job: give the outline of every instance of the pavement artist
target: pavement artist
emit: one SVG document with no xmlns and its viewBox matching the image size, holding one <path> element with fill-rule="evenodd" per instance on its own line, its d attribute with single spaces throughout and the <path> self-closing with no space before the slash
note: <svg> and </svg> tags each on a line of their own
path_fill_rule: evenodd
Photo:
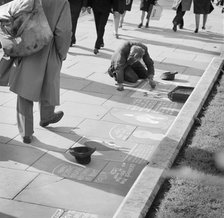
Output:
<svg viewBox="0 0 224 218">
<path fill-rule="evenodd" d="M 141 43 L 137 42 L 125 41 L 114 53 L 112 56 L 111 61 L 111 65 L 108 70 L 109 75 L 114 78 L 116 82 L 117 80 L 118 86 L 117 91 L 123 91 L 124 89 L 123 83 L 126 81 L 126 82 L 135 83 L 140 79 L 147 79 L 149 83 L 152 88 L 155 88 L 156 84 L 153 80 L 155 70 L 154 67 L 154 63 L 150 56 L 148 52 L 147 46 Z M 144 62 L 145 66 L 141 63 L 141 59 Z"/>
</svg>

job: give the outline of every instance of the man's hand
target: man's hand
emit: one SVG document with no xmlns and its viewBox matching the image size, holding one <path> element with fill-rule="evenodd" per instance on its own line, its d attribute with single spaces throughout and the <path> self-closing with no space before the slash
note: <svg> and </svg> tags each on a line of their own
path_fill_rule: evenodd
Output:
<svg viewBox="0 0 224 218">
<path fill-rule="evenodd" d="M 82 7 L 81 10 L 82 14 L 83 13 L 85 12 L 87 8 L 86 7 Z"/>
<path fill-rule="evenodd" d="M 148 77 L 149 80 L 153 80 L 154 76 L 154 74 L 150 74 Z"/>
<path fill-rule="evenodd" d="M 148 82 L 152 89 L 154 89 L 156 86 L 156 82 L 154 81 L 152 80 L 154 79 L 148 78 Z"/>
<path fill-rule="evenodd" d="M 88 14 L 91 14 L 91 7 L 87 7 L 87 10 Z"/>
</svg>

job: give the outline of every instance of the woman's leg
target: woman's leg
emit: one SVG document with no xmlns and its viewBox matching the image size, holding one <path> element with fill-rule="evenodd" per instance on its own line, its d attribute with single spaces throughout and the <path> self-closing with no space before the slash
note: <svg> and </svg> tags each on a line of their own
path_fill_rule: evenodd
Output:
<svg viewBox="0 0 224 218">
<path fill-rule="evenodd" d="M 123 22 L 124 22 L 124 18 L 126 14 L 126 11 L 123 11 L 125 12 L 121 15 L 119 27 L 122 28 Z"/>
<path fill-rule="evenodd" d="M 114 33 L 116 38 L 120 37 L 118 35 L 118 30 L 119 26 L 120 16 L 121 16 L 119 12 L 114 11 L 113 15 L 114 17 Z"/>
<path fill-rule="evenodd" d="M 208 14 L 203 14 L 203 24 L 202 29 L 205 29 L 206 27 L 206 25 Z"/>
<path fill-rule="evenodd" d="M 196 28 L 194 32 L 197 33 L 199 28 L 200 18 L 200 14 L 195 14 L 195 18 Z"/>
<path fill-rule="evenodd" d="M 139 23 L 138 28 L 141 28 L 142 27 L 145 15 L 145 11 L 142 11 L 141 18 L 140 18 L 141 20 L 140 25 Z"/>
</svg>

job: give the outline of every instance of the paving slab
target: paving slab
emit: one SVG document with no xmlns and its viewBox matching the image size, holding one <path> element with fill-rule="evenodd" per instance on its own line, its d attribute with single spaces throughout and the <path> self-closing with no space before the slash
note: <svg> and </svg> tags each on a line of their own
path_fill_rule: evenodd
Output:
<svg viewBox="0 0 224 218">
<path fill-rule="evenodd" d="M 29 146 L 40 148 L 51 151 L 59 151 L 64 152 L 68 149 L 77 141 L 82 137 L 76 134 L 60 132 L 54 132 L 46 129 L 44 130 L 36 129 L 35 132 L 35 136 L 34 136 L 32 141 L 31 144 L 25 144 L 22 142 L 22 138 L 19 135 L 10 141 L 10 144 L 18 145 L 22 146 L 26 146 L 31 147 Z"/>
<path fill-rule="evenodd" d="M 30 147 L 26 147 L 16 146 L 9 144 L 4 144 L 0 143 L 0 165 L 1 167 L 17 169 L 24 170 L 26 169 L 44 154 L 45 152 L 42 150 L 35 149 Z"/>
<path fill-rule="evenodd" d="M 78 127 L 72 131 L 75 133 L 75 134 L 87 137 L 96 137 L 100 135 L 103 138 L 117 139 L 124 140 L 124 141 L 129 137 L 136 127 L 137 126 L 128 125 L 117 123 L 102 121 L 86 119 L 86 120 L 81 123 L 81 124 L 77 126 Z"/>
<path fill-rule="evenodd" d="M 49 207 L 33 204 L 16 201 L 12 200 L 4 199 L 0 199 L 0 217 L 3 218 L 28 218 L 33 217 L 31 218 L 50 217 L 55 218 L 60 217 L 63 213 L 64 211 L 60 209 L 52 208 L 54 207 Z"/>
<path fill-rule="evenodd" d="M 37 173 L 29 172 L 13 169 L 9 169 L 1 167 L 0 170 L 0 182 L 1 180 L 0 187 L 0 198 L 4 198 L 11 199 L 15 197 L 20 192 L 37 176 Z"/>
<path fill-rule="evenodd" d="M 116 209 L 122 201 L 123 197 L 126 193 L 124 190 L 116 188 L 111 185 L 107 185 L 95 183 L 78 182 L 53 176 L 44 175 L 40 175 L 27 187 L 20 194 L 16 196 L 15 200 L 26 202 L 29 202 L 33 204 L 44 205 L 50 207 L 54 207 L 61 208 L 83 212 L 89 213 L 96 214 L 100 217 L 111 217 Z"/>
</svg>

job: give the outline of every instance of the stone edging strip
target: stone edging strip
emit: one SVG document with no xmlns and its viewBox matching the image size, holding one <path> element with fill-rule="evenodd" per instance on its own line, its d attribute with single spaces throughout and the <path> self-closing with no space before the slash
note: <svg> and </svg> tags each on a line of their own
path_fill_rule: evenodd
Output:
<svg viewBox="0 0 224 218">
<path fill-rule="evenodd" d="M 173 163 L 185 141 L 194 123 L 195 119 L 198 115 L 206 100 L 224 65 L 224 61 L 223 58 L 217 57 L 212 60 L 206 69 L 203 75 L 194 89 L 192 93 L 169 129 L 167 133 L 154 152 L 151 157 L 148 164 L 142 171 L 130 190 L 118 209 L 112 218 L 144 218 L 154 199 L 156 195 L 164 181 L 164 175 L 167 169 L 172 166 Z"/>
</svg>

